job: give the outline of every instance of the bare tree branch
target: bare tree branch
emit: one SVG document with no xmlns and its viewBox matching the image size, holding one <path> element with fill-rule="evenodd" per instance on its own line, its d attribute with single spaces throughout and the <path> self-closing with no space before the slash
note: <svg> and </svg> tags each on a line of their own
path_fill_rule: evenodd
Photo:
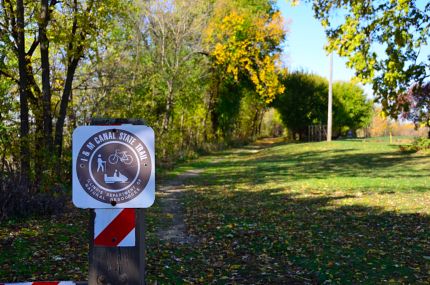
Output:
<svg viewBox="0 0 430 285">
<path fill-rule="evenodd" d="M 35 38 L 30 48 L 26 54 L 31 57 L 33 54 L 35 50 L 39 44 L 39 40 L 36 38 Z"/>
<path fill-rule="evenodd" d="M 19 84 L 19 81 L 13 76 L 7 72 L 5 71 L 0 69 L 0 74 L 7 78 L 11 79 L 13 81 L 17 84 Z"/>
</svg>

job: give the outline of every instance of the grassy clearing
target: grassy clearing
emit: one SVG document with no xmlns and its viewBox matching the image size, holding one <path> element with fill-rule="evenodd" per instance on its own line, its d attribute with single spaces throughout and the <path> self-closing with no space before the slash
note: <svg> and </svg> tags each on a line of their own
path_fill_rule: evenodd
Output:
<svg viewBox="0 0 430 285">
<path fill-rule="evenodd" d="M 191 246 L 162 245 L 156 247 L 158 256 L 166 250 L 171 252 L 164 259 L 153 258 L 155 266 L 150 271 L 151 277 L 165 282 L 224 283 L 284 284 L 290 282 L 302 283 L 349 284 L 430 284 L 430 181 L 429 177 L 430 157 L 418 154 L 406 155 L 399 152 L 398 147 L 379 142 L 339 141 L 330 143 L 283 144 L 262 148 L 258 145 L 229 151 L 206 157 L 182 167 L 178 172 L 192 168 L 205 169 L 199 177 L 189 182 L 184 204 L 189 232 L 196 237 L 197 243 Z"/>
<path fill-rule="evenodd" d="M 171 175 L 190 169 L 204 169 L 199 177 L 190 179 L 185 186 L 187 190 L 184 194 L 183 207 L 189 234 L 194 237 L 195 244 L 179 244 L 160 242 L 155 233 L 161 222 L 173 217 L 163 217 L 158 202 L 148 210 L 147 257 L 148 279 L 163 284 L 307 284 L 430 284 L 430 156 L 421 154 L 404 154 L 398 151 L 398 146 L 391 146 L 384 142 L 343 141 L 316 143 L 292 144 L 264 141 L 256 145 L 227 151 L 204 157 L 176 169 Z M 86 222 L 88 218 L 85 211 L 70 210 L 66 216 L 5 223 L 0 227 L 0 281 L 53 279 L 86 280 L 87 241 Z M 40 257 L 33 257 L 34 250 L 41 252 Z"/>
</svg>

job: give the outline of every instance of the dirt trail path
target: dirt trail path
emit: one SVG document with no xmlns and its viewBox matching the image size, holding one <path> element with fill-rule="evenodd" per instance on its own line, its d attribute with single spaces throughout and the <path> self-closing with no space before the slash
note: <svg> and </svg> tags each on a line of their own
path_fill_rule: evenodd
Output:
<svg viewBox="0 0 430 285">
<path fill-rule="evenodd" d="M 181 200 L 181 196 L 186 192 L 185 185 L 187 179 L 196 177 L 204 171 L 201 169 L 195 169 L 184 172 L 173 179 L 164 183 L 159 187 L 158 192 L 159 194 L 163 217 L 166 217 L 164 222 L 157 232 L 159 239 L 164 241 L 183 244 L 193 242 L 193 238 L 186 233 L 186 226 L 184 222 L 184 218 Z"/>
<path fill-rule="evenodd" d="M 205 169 L 194 169 L 185 172 L 177 176 L 173 180 L 164 181 L 157 190 L 159 197 L 162 211 L 162 215 L 164 218 L 157 232 L 158 238 L 163 241 L 183 244 L 195 242 L 192 236 L 187 235 L 182 206 L 181 199 L 182 196 L 186 190 L 186 183 L 188 179 L 198 177 Z M 272 146 L 284 141 L 278 138 L 273 138 L 260 140 L 251 145 L 231 150 L 234 152 L 243 153 L 255 153 L 270 146 Z M 223 160 L 219 158 L 213 160 L 214 163 Z"/>
</svg>

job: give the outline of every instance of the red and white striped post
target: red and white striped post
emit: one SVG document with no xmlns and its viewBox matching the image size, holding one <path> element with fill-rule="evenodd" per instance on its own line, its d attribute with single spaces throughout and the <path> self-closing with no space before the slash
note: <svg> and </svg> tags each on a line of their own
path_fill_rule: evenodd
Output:
<svg viewBox="0 0 430 285">
<path fill-rule="evenodd" d="M 119 247 L 134 247 L 136 244 L 135 234 L 136 236 L 136 224 L 135 209 L 125 209 L 95 209 L 94 240 L 94 246 Z"/>
<path fill-rule="evenodd" d="M 145 285 L 145 233 L 144 208 L 119 208 L 117 209 L 92 209 L 90 221 L 89 264 L 89 274 L 88 285 L 102 284 L 111 285 Z M 144 125 L 144 122 L 139 120 L 115 119 L 93 119 L 89 125 L 117 126 L 123 124 Z"/>
<path fill-rule="evenodd" d="M 145 231 L 144 220 L 144 209 L 98 209 L 91 210 L 90 231 L 91 235 L 89 257 L 89 276 L 88 285 L 102 284 L 121 285 L 121 284 L 136 285 L 141 285 L 145 284 L 145 244 L 144 235 Z"/>
<path fill-rule="evenodd" d="M 11 283 L 0 283 L 0 285 L 76 285 L 76 283 L 71 281 L 45 281 L 41 282 L 29 282 Z"/>
</svg>

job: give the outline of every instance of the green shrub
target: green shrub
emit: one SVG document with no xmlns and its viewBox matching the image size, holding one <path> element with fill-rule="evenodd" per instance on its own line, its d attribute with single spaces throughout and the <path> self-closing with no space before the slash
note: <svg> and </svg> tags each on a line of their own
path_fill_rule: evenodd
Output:
<svg viewBox="0 0 430 285">
<path fill-rule="evenodd" d="M 400 150 L 404 152 L 416 152 L 424 150 L 430 150 L 430 140 L 429 138 L 419 137 L 418 139 L 417 137 L 411 145 L 402 145 L 400 146 Z"/>
<path fill-rule="evenodd" d="M 414 146 L 418 149 L 416 150 L 421 150 L 430 149 L 430 139 L 422 137 L 421 137 L 419 138 L 418 138 L 414 141 L 413 146 Z"/>
</svg>

